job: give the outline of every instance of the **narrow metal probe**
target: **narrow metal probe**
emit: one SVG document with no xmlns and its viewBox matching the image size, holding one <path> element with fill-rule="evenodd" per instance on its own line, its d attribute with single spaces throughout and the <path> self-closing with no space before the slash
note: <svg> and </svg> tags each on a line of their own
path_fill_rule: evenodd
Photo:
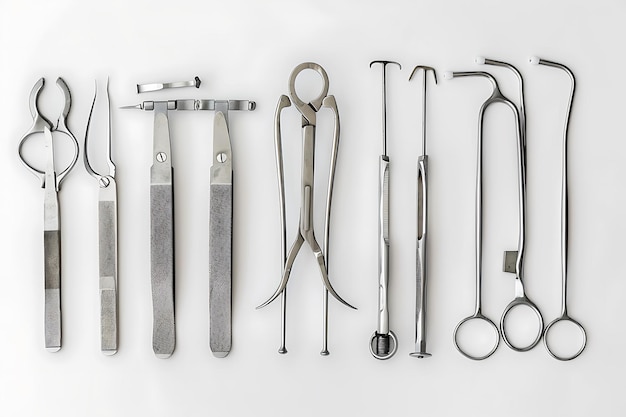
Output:
<svg viewBox="0 0 626 417">
<path fill-rule="evenodd" d="M 157 83 L 137 84 L 137 93 L 149 92 L 172 88 L 191 87 L 199 88 L 201 84 L 201 79 L 197 76 L 193 79 L 194 80 L 163 83 Z"/>
</svg>

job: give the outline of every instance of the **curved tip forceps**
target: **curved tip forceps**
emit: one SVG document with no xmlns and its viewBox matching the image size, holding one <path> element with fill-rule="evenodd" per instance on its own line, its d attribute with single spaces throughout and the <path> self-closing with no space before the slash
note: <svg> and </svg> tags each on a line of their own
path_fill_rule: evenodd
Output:
<svg viewBox="0 0 626 417">
<path fill-rule="evenodd" d="M 586 331 L 580 323 L 569 316 L 567 312 L 567 273 L 568 251 L 568 192 L 567 169 L 568 131 L 576 84 L 574 75 L 570 69 L 565 65 L 531 56 L 530 63 L 536 65 L 543 65 L 559 69 L 565 72 L 569 76 L 571 83 L 571 88 L 566 115 L 563 135 L 562 156 L 562 167 L 561 208 L 561 274 L 562 282 L 561 305 L 561 311 L 560 316 L 555 319 L 546 326 L 544 333 L 544 345 L 551 356 L 559 360 L 566 361 L 574 359 L 580 355 L 586 347 L 587 339 Z M 582 338 L 581 346 L 575 353 L 567 355 L 560 354 L 556 351 L 555 347 L 550 345 L 548 336 L 551 329 L 554 329 L 557 323 L 571 323 L 580 330 Z"/>
<path fill-rule="evenodd" d="M 476 304 L 474 314 L 462 320 L 456 327 L 454 331 L 454 343 L 459 352 L 470 359 L 477 360 L 482 360 L 487 358 L 495 352 L 499 344 L 500 336 L 511 349 L 521 352 L 527 351 L 536 346 L 542 337 L 543 329 L 543 319 L 538 308 L 525 294 L 523 282 L 523 261 L 525 238 L 526 195 L 526 174 L 525 151 L 526 133 L 523 101 L 523 87 L 521 75 L 513 66 L 499 61 L 477 58 L 476 63 L 505 67 L 513 71 L 518 78 L 520 87 L 521 103 L 519 108 L 501 93 L 496 80 L 490 73 L 477 71 L 445 73 L 444 78 L 450 79 L 455 77 L 478 76 L 486 78 L 491 82 L 493 91 L 491 95 L 482 105 L 479 111 L 479 120 L 477 146 L 476 209 L 475 217 L 476 239 Z M 515 297 L 505 308 L 501 318 L 499 330 L 493 322 L 482 314 L 482 298 L 481 294 L 482 280 L 482 150 L 484 115 L 488 106 L 495 103 L 501 103 L 510 108 L 514 115 L 516 128 L 518 165 L 519 219 L 519 229 L 518 250 L 505 252 L 504 271 L 515 273 Z M 534 340 L 530 344 L 523 346 L 517 346 L 508 336 L 505 324 L 509 314 L 514 308 L 520 306 L 527 307 L 536 314 L 538 331 Z M 487 323 L 495 335 L 495 340 L 490 350 L 483 354 L 476 355 L 463 349 L 459 340 L 459 331 L 466 323 L 479 321 Z"/>
<path fill-rule="evenodd" d="M 33 118 L 33 123 L 29 130 L 22 136 L 18 148 L 18 154 L 25 167 L 39 179 L 44 190 L 44 260 L 45 310 L 45 347 L 47 351 L 55 352 L 61 349 L 61 232 L 58 193 L 62 181 L 74 166 L 78 158 L 79 150 L 78 142 L 67 126 L 66 121 L 71 105 L 71 95 L 67 84 L 59 77 L 56 82 L 64 97 L 64 107 L 55 126 L 40 113 L 38 106 L 39 95 L 44 86 L 45 81 L 42 77 L 36 82 L 31 91 L 29 99 L 30 112 Z M 40 170 L 31 165 L 23 155 L 23 146 L 27 140 L 37 134 L 43 134 L 46 157 L 45 170 Z M 71 140 L 74 154 L 72 159 L 66 167 L 57 174 L 55 167 L 54 154 L 53 133 L 59 133 Z"/>
<path fill-rule="evenodd" d="M 339 120 L 337 106 L 334 96 L 328 95 L 329 83 L 326 71 L 319 64 L 309 62 L 298 65 L 292 72 L 289 79 L 289 93 L 291 100 L 285 95 L 280 97 L 275 116 L 275 145 L 277 165 L 282 233 L 281 235 L 283 268 L 281 280 L 277 289 L 271 297 L 257 308 L 265 307 L 281 295 L 281 345 L 278 353 L 288 353 L 285 346 L 286 300 L 286 288 L 294 262 L 304 242 L 308 244 L 316 258 L 324 288 L 324 335 L 322 355 L 328 355 L 327 340 L 328 307 L 327 302 L 329 293 L 344 305 L 354 308 L 338 295 L 332 286 L 328 277 L 328 246 L 331 202 L 339 138 Z M 302 129 L 303 139 L 302 154 L 301 199 L 299 226 L 296 238 L 287 254 L 285 245 L 286 237 L 284 174 L 282 139 L 280 128 L 280 117 L 282 109 L 290 106 L 292 101 L 302 116 Z M 327 195 L 324 238 L 324 252 L 318 243 L 314 234 L 313 215 L 315 137 L 317 112 L 321 109 L 322 105 L 331 109 L 335 117 L 335 123 L 330 166 L 329 182 L 327 190 Z M 295 92 L 295 82 L 298 75 L 306 69 L 314 70 L 321 76 L 323 83 L 322 90 L 318 97 L 305 104 Z"/>
<path fill-rule="evenodd" d="M 98 181 L 99 189 L 98 217 L 99 249 L 99 276 L 101 348 L 102 353 L 106 355 L 112 355 L 117 352 L 118 344 L 118 308 L 117 281 L 118 275 L 117 252 L 117 191 L 115 177 L 116 167 L 112 160 L 110 103 L 109 94 L 109 83 L 107 78 L 106 91 L 106 97 L 108 117 L 107 134 L 106 162 L 108 167 L 108 173 L 104 175 L 97 173 L 90 164 L 88 154 L 88 139 L 91 122 L 98 92 L 96 82 L 94 96 L 88 119 L 85 133 L 83 158 L 86 170 L 92 177 Z"/>
</svg>

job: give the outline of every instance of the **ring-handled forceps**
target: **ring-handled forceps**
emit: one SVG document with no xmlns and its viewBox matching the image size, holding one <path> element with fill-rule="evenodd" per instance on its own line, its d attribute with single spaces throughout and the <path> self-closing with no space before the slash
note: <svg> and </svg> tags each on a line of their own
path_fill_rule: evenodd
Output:
<svg viewBox="0 0 626 417">
<path fill-rule="evenodd" d="M 386 66 L 393 63 L 401 69 L 400 63 L 389 61 L 372 61 L 370 67 L 378 62 L 382 67 L 382 136 L 383 152 L 379 159 L 379 188 L 378 245 L 379 263 L 378 273 L 379 278 L 378 293 L 378 325 L 370 340 L 370 352 L 376 359 L 385 360 L 393 356 L 397 350 L 397 339 L 395 335 L 389 328 L 388 288 L 389 274 L 389 249 L 390 245 L 389 232 L 389 170 L 390 160 L 387 154 L 386 99 Z"/>
<path fill-rule="evenodd" d="M 109 91 L 109 83 L 107 78 L 106 91 L 107 117 L 107 132 L 106 161 L 108 168 L 108 174 L 100 174 L 94 170 L 89 161 L 88 150 L 88 140 L 90 127 L 98 93 L 96 82 L 94 96 L 88 119 L 85 133 L 83 157 L 86 170 L 98 182 L 99 188 L 98 213 L 99 259 L 99 277 L 101 352 L 106 355 L 112 355 L 116 353 L 118 348 L 118 257 L 117 242 L 118 237 L 117 228 L 117 188 L 115 179 L 116 167 L 112 159 L 111 113 Z"/>
<path fill-rule="evenodd" d="M 437 84 L 437 78 L 435 69 L 431 67 L 419 65 L 414 68 L 409 78 L 409 82 L 420 69 L 424 72 L 422 87 L 422 151 L 418 159 L 417 196 L 417 236 L 416 271 L 416 307 L 415 350 L 409 356 L 420 358 L 426 358 L 432 355 L 426 351 L 426 294 L 427 272 L 427 227 L 428 197 L 427 186 L 428 156 L 426 152 L 426 110 L 427 72 L 432 72 L 435 84 Z"/>
<path fill-rule="evenodd" d="M 281 238 L 283 259 L 284 261 L 281 280 L 278 287 L 272 296 L 257 308 L 265 307 L 282 294 L 281 321 L 281 327 L 282 335 L 280 353 L 286 353 L 285 342 L 286 300 L 286 288 L 294 262 L 304 242 L 308 244 L 315 256 L 324 286 L 324 344 L 321 354 L 327 356 L 327 291 L 343 304 L 349 307 L 354 308 L 338 295 L 332 286 L 328 277 L 328 243 L 330 216 L 330 210 L 339 137 L 339 121 L 336 103 L 333 95 L 328 95 L 329 83 L 328 77 L 324 69 L 318 64 L 309 62 L 300 64 L 292 71 L 289 81 L 289 93 L 291 100 L 286 96 L 280 97 L 275 117 L 275 141 L 278 177 L 282 234 Z M 290 106 L 291 101 L 302 116 L 302 132 L 303 136 L 302 157 L 301 192 L 301 200 L 299 226 L 295 240 L 285 258 L 285 239 L 286 227 L 284 211 L 284 176 L 282 146 L 282 137 L 280 131 L 280 115 L 283 108 Z M 317 113 L 322 106 L 331 108 L 335 115 L 335 126 L 330 165 L 329 186 L 327 190 L 327 197 L 324 242 L 324 252 L 317 241 L 314 232 L 313 218 L 314 206 L 313 202 L 314 188 L 314 166 Z M 322 90 L 318 97 L 305 104 L 295 92 L 295 82 L 298 75 L 306 69 L 314 70 L 321 76 L 323 83 Z"/>
<path fill-rule="evenodd" d="M 474 314 L 462 320 L 456 327 L 454 331 L 454 342 L 457 349 L 465 356 L 474 360 L 482 360 L 487 358 L 495 352 L 499 344 L 500 336 L 511 349 L 518 351 L 528 351 L 538 344 L 543 332 L 543 319 L 538 308 L 525 294 L 523 282 L 523 261 L 525 237 L 525 151 L 524 142 L 525 132 L 518 107 L 501 93 L 496 80 L 490 73 L 473 71 L 471 72 L 460 72 L 446 73 L 443 77 L 449 79 L 455 77 L 478 76 L 486 78 L 491 82 L 493 91 L 491 95 L 481 106 L 479 113 L 478 135 L 477 142 L 476 209 L 475 217 L 476 251 L 476 304 Z M 512 267 L 515 274 L 515 297 L 506 307 L 501 317 L 499 330 L 493 322 L 482 314 L 482 190 L 482 150 L 484 115 L 487 108 L 493 103 L 503 103 L 513 111 L 516 130 L 518 164 L 519 222 L 518 250 L 514 252 L 507 252 L 506 258 L 510 259 L 511 255 L 516 255 Z M 538 321 L 538 332 L 533 342 L 526 346 L 517 346 L 513 344 L 507 334 L 505 324 L 507 316 L 517 306 L 526 306 L 534 312 Z M 459 330 L 470 322 L 474 322 L 478 320 L 487 323 L 495 335 L 495 340 L 490 350 L 485 353 L 478 355 L 464 350 L 459 341 Z M 505 270 L 509 270 L 505 265 Z"/>
<path fill-rule="evenodd" d="M 29 103 L 30 111 L 33 118 L 33 123 L 29 130 L 22 136 L 18 148 L 18 154 L 25 167 L 39 179 L 44 190 L 44 275 L 45 297 L 45 347 L 48 352 L 57 352 L 61 347 L 61 234 L 60 215 L 58 195 L 62 181 L 74 166 L 78 158 L 79 150 L 78 142 L 67 126 L 67 119 L 71 106 L 71 95 L 66 83 L 59 77 L 56 82 L 64 97 L 64 107 L 55 126 L 41 114 L 38 107 L 39 95 L 44 86 L 44 78 L 40 78 L 35 84 L 30 92 Z M 23 155 L 23 146 L 27 140 L 37 134 L 43 134 L 46 158 L 45 167 L 43 171 L 31 165 Z M 58 133 L 70 139 L 73 146 L 73 158 L 66 167 L 57 174 L 55 167 L 53 133 Z"/>
<path fill-rule="evenodd" d="M 561 274 L 562 282 L 561 305 L 561 311 L 559 316 L 547 325 L 544 331 L 544 344 L 550 355 L 556 359 L 566 361 L 574 359 L 580 355 L 586 347 L 587 339 L 586 331 L 580 323 L 569 316 L 567 310 L 567 279 L 568 245 L 568 183 L 567 174 L 568 133 L 575 90 L 575 78 L 573 72 L 565 65 L 535 57 L 531 57 L 530 64 L 543 65 L 559 69 L 563 71 L 569 76 L 571 83 L 571 88 L 565 120 L 562 149 L 561 223 Z M 578 328 L 582 335 L 582 342 L 579 350 L 570 355 L 566 355 L 558 354 L 553 347 L 550 346 L 549 337 L 549 331 L 555 328 L 556 323 L 567 323 L 569 322 Z"/>
</svg>

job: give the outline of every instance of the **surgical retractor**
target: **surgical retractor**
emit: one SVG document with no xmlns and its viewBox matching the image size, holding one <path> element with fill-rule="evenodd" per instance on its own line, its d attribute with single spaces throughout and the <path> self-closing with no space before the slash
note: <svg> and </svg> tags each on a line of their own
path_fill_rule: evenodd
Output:
<svg viewBox="0 0 626 417">
<path fill-rule="evenodd" d="M 562 283 L 561 287 L 562 291 L 561 296 L 561 311 L 559 316 L 548 324 L 544 331 L 544 344 L 547 350 L 552 357 L 562 361 L 566 361 L 574 359 L 580 355 L 586 347 L 587 339 L 586 331 L 580 323 L 569 316 L 567 310 L 567 280 L 568 246 L 568 228 L 569 224 L 568 209 L 568 173 L 567 169 L 568 155 L 568 133 L 576 84 L 574 75 L 570 69 L 565 65 L 531 56 L 530 63 L 536 65 L 543 65 L 559 69 L 563 71 L 569 76 L 571 83 L 571 88 L 567 108 L 563 133 L 562 154 L 561 201 L 561 277 Z M 563 355 L 556 352 L 554 348 L 550 346 L 549 337 L 550 330 L 554 329 L 557 323 L 568 323 L 572 324 L 580 330 L 582 337 L 582 342 L 580 347 L 575 353 L 568 355 Z"/>
<path fill-rule="evenodd" d="M 115 178 L 116 167 L 112 160 L 111 133 L 111 117 L 109 91 L 109 83 L 107 78 L 106 91 L 107 117 L 108 118 L 107 129 L 106 163 L 108 167 L 108 173 L 105 175 L 97 173 L 92 167 L 89 161 L 88 150 L 88 140 L 91 123 L 98 93 L 96 83 L 93 101 L 90 111 L 85 132 L 83 157 L 86 170 L 98 182 L 99 188 L 98 213 L 99 265 L 100 319 L 101 345 L 101 352 L 106 355 L 112 355 L 116 353 L 118 348 L 118 255 L 117 242 L 118 238 L 117 223 L 117 188 Z"/>
<path fill-rule="evenodd" d="M 424 72 L 422 87 L 422 135 L 421 139 L 422 149 L 421 155 L 418 158 L 417 165 L 418 169 L 417 176 L 417 239 L 416 262 L 416 302 L 415 325 L 415 350 L 409 356 L 420 358 L 426 358 L 432 355 L 426 351 L 426 306 L 427 260 L 427 231 L 428 195 L 427 191 L 428 175 L 428 157 L 426 151 L 426 110 L 427 72 L 432 72 L 435 84 L 437 84 L 437 78 L 435 69 L 428 66 L 416 66 L 410 76 L 409 82 L 420 69 Z"/>
<path fill-rule="evenodd" d="M 470 72 L 449 72 L 444 74 L 444 78 L 449 79 L 456 77 L 478 76 L 488 79 L 492 85 L 492 94 L 482 105 L 479 111 L 478 124 L 477 151 L 476 192 L 475 230 L 476 242 L 476 289 L 475 310 L 473 314 L 460 321 L 454 331 L 454 342 L 457 350 L 465 356 L 474 360 L 486 359 L 495 352 L 499 344 L 500 336 L 511 349 L 518 351 L 526 351 L 531 349 L 539 342 L 543 329 L 543 319 L 536 305 L 525 296 L 523 281 L 523 260 L 525 236 L 525 149 L 524 145 L 525 129 L 518 107 L 501 93 L 496 80 L 492 75 L 486 72 L 474 71 Z M 506 257 L 515 256 L 512 269 L 515 273 L 515 297 L 504 310 L 501 318 L 499 331 L 494 322 L 482 314 L 482 244 L 483 220 L 482 215 L 483 195 L 482 191 L 483 183 L 482 165 L 483 153 L 483 135 L 484 115 L 487 107 L 495 103 L 503 103 L 513 112 L 517 142 L 518 192 L 519 213 L 518 248 L 517 252 L 508 252 Z M 512 343 L 507 334 L 505 324 L 507 316 L 517 306 L 526 306 L 535 313 L 538 321 L 538 331 L 534 341 L 530 345 L 522 346 L 517 346 Z M 478 320 L 487 323 L 495 335 L 494 343 L 489 350 L 478 354 L 469 351 L 461 345 L 459 338 L 461 329 L 469 322 Z"/>
<path fill-rule="evenodd" d="M 334 96 L 328 95 L 329 83 L 326 71 L 316 63 L 307 62 L 299 65 L 292 71 L 289 80 L 289 92 L 291 99 L 284 95 L 280 97 L 275 116 L 275 147 L 277 164 L 281 229 L 281 245 L 282 277 L 277 289 L 271 297 L 257 308 L 265 307 L 281 295 L 281 345 L 278 353 L 286 353 L 285 339 L 286 325 L 286 288 L 294 262 L 302 246 L 306 241 L 315 256 L 324 287 L 324 335 L 322 355 L 327 355 L 327 331 L 328 315 L 327 304 L 328 292 L 345 306 L 355 309 L 339 296 L 332 286 L 328 276 L 328 248 L 331 204 L 339 137 L 339 122 L 337 106 Z M 290 106 L 292 101 L 302 116 L 302 159 L 300 219 L 296 239 L 287 253 L 285 244 L 286 238 L 284 170 L 280 119 L 282 109 Z M 323 251 L 316 239 L 313 222 L 314 216 L 314 168 L 317 113 L 323 106 L 329 108 L 334 112 L 334 128 L 327 194 Z M 297 76 L 304 70 L 314 70 L 322 77 L 323 84 L 321 93 L 308 103 L 304 103 L 296 93 L 295 84 Z"/>
<path fill-rule="evenodd" d="M 379 279 L 378 288 L 378 327 L 371 337 L 369 346 L 371 354 L 377 359 L 383 360 L 391 357 L 397 352 L 397 339 L 395 335 L 389 328 L 388 288 L 389 272 L 389 249 L 390 245 L 389 234 L 389 168 L 390 160 L 387 154 L 387 133 L 386 118 L 387 114 L 386 105 L 386 68 L 388 64 L 396 64 L 401 70 L 401 65 L 393 61 L 379 61 L 370 62 L 370 68 L 375 64 L 381 64 L 382 68 L 382 138 L 383 152 L 379 159 L 379 165 L 378 242 L 379 265 L 378 272 Z"/>
</svg>

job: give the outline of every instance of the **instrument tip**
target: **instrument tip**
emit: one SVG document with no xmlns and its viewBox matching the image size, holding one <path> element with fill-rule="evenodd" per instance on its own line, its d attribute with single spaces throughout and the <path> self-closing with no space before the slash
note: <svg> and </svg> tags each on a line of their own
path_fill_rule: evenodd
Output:
<svg viewBox="0 0 626 417">
<path fill-rule="evenodd" d="M 538 65 L 540 62 L 540 58 L 536 56 L 533 56 L 529 58 L 529 63 L 533 65 Z"/>
</svg>

